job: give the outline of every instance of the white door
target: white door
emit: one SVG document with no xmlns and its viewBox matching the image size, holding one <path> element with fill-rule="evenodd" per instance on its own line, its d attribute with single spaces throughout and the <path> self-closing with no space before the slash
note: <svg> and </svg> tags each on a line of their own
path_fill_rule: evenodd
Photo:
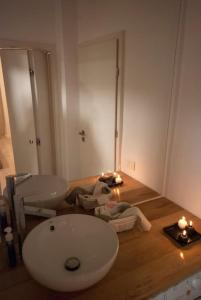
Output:
<svg viewBox="0 0 201 300">
<path fill-rule="evenodd" d="M 115 141 L 116 107 L 116 76 L 117 54 L 117 42 L 115 38 L 106 41 L 91 43 L 87 45 L 80 46 L 78 50 L 78 63 L 79 85 L 79 121 L 80 121 L 78 137 L 79 137 L 80 163 L 80 177 L 85 177 L 99 174 L 102 172 L 113 171 L 115 167 Z"/>
<path fill-rule="evenodd" d="M 22 172 L 29 172 L 33 174 L 38 174 L 38 162 L 36 142 L 32 97 L 32 93 L 30 79 L 28 56 L 26 50 L 1 50 L 0 55 L 1 57 L 2 69 L 8 108 L 13 149 L 16 171 L 17 173 Z"/>
<path fill-rule="evenodd" d="M 51 132 L 52 127 L 51 124 L 50 110 L 51 106 L 51 98 L 48 77 L 47 60 L 46 53 L 39 50 L 33 50 L 29 52 L 29 54 L 31 67 L 33 72 L 31 77 L 33 96 L 33 101 L 35 114 L 36 126 L 36 135 L 37 137 L 39 165 L 40 174 L 53 174 L 53 151 L 52 138 L 53 132 Z"/>
</svg>

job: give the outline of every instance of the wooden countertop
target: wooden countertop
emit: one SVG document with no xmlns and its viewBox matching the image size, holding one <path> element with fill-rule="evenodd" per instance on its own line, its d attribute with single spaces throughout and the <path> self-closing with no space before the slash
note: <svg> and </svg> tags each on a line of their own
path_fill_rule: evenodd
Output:
<svg viewBox="0 0 201 300">
<path fill-rule="evenodd" d="M 86 290 L 74 293 L 62 293 L 52 291 L 40 285 L 30 277 L 23 264 L 20 265 L 13 269 L 9 269 L 6 265 L 4 249 L 0 246 L 0 299 L 7 300 L 13 299 L 28 300 L 57 300 L 70 299 L 79 300 L 101 300 L 112 299 L 116 300 L 147 299 L 167 289 L 200 270 L 201 270 L 201 241 L 186 249 L 179 249 L 163 234 L 162 228 L 175 222 L 183 215 L 192 220 L 197 230 L 201 232 L 201 220 L 197 218 L 172 202 L 164 198 L 161 198 L 153 201 L 140 204 L 138 206 L 152 223 L 152 228 L 150 232 L 140 232 L 136 229 L 118 234 L 120 243 L 119 253 L 113 267 L 103 280 Z M 144 197 L 150 198 L 158 194 L 136 181 L 123 174 L 125 184 L 119 188 L 120 195 L 114 191 L 114 196 L 118 200 L 127 200 L 136 203 L 138 199 L 145 200 Z M 63 207 L 58 214 L 78 212 L 77 210 Z M 40 221 L 36 218 L 29 219 L 29 226 L 31 227 Z M 90 179 L 89 182 L 81 181 L 83 183 L 90 183 L 95 179 Z M 78 184 L 74 182 L 73 186 Z M 128 198 L 125 196 L 128 192 Z"/>
</svg>

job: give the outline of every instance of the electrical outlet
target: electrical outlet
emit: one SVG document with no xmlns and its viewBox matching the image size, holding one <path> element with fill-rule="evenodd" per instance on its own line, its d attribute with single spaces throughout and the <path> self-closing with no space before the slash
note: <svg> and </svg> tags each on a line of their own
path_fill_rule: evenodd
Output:
<svg viewBox="0 0 201 300">
<path fill-rule="evenodd" d="M 136 172 L 135 171 L 136 165 L 135 161 L 127 160 L 127 169 L 129 172 L 130 173 Z"/>
<path fill-rule="evenodd" d="M 133 173 L 135 170 L 135 161 L 131 161 L 131 163 L 130 168 Z"/>
</svg>

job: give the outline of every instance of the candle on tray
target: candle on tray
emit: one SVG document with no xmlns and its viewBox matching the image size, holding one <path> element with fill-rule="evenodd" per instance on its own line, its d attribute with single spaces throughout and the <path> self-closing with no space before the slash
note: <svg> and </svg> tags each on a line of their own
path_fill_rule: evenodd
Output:
<svg viewBox="0 0 201 300">
<path fill-rule="evenodd" d="M 187 238 L 187 231 L 185 230 L 183 230 L 181 236 L 183 240 L 186 240 Z"/>
<path fill-rule="evenodd" d="M 189 223 L 187 227 L 187 229 L 190 235 L 191 233 L 192 235 L 193 229 L 194 231 L 193 226 L 193 222 L 191 221 L 189 221 Z"/>
<path fill-rule="evenodd" d="M 178 225 L 180 229 L 185 229 L 187 225 L 187 222 L 185 217 L 184 216 L 178 221 Z"/>
<path fill-rule="evenodd" d="M 189 228 L 192 228 L 193 226 L 193 222 L 191 220 L 189 223 Z"/>
<path fill-rule="evenodd" d="M 115 177 L 115 182 L 118 184 L 122 183 L 122 179 L 119 174 L 118 174 L 116 178 Z"/>
</svg>

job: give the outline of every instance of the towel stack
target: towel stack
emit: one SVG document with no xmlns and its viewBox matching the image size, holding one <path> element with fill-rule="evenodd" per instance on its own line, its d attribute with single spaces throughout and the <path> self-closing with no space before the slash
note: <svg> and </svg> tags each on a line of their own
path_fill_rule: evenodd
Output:
<svg viewBox="0 0 201 300">
<path fill-rule="evenodd" d="M 151 224 L 138 207 L 132 206 L 128 203 L 127 202 L 123 202 L 109 201 L 103 206 L 97 207 L 95 210 L 95 215 L 109 222 L 115 230 L 117 232 L 119 232 L 127 230 L 132 229 L 135 224 L 136 222 L 138 226 L 138 228 L 142 231 L 149 231 L 151 228 Z"/>
<path fill-rule="evenodd" d="M 74 204 L 82 206 L 85 210 L 90 210 L 102 205 L 103 205 L 109 201 L 112 196 L 112 194 L 111 190 L 106 183 L 98 181 L 97 181 L 95 185 L 90 185 L 83 188 L 79 187 L 77 187 L 67 195 L 66 202 L 70 204 Z"/>
<path fill-rule="evenodd" d="M 149 231 L 151 228 L 151 224 L 138 207 L 132 206 L 126 202 L 121 202 L 111 201 L 112 194 L 111 190 L 106 183 L 102 182 L 98 180 L 95 185 L 91 185 L 83 187 L 78 187 L 74 188 L 67 196 L 66 203 L 78 205 L 82 207 L 86 210 L 90 210 L 94 209 L 95 216 L 99 217 L 108 222 L 109 222 L 116 232 L 119 232 L 127 230 L 132 229 L 136 223 L 138 227 L 141 231 Z"/>
</svg>

